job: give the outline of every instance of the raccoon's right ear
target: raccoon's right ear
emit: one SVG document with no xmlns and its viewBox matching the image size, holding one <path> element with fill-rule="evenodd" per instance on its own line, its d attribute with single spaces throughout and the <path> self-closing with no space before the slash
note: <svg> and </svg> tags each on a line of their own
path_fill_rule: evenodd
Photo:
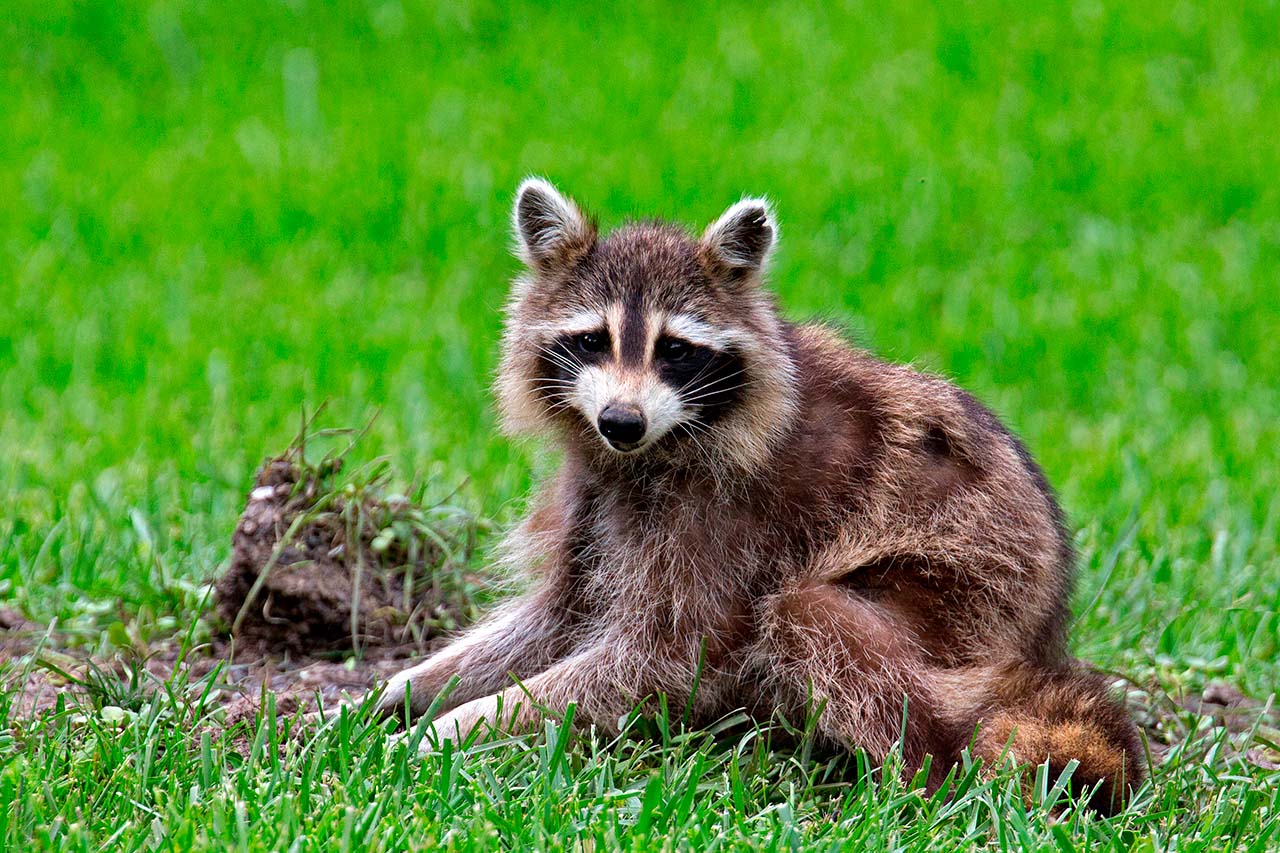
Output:
<svg viewBox="0 0 1280 853">
<path fill-rule="evenodd" d="M 548 181 L 531 176 L 522 182 L 517 192 L 513 215 L 513 224 L 520 258 L 531 268 L 545 271 L 564 265 L 589 249 L 595 242 L 597 233 L 595 224 L 583 214 L 574 202 L 557 191 Z"/>
<path fill-rule="evenodd" d="M 762 198 L 745 198 L 732 206 L 705 230 L 702 242 L 704 249 L 722 266 L 736 272 L 758 272 L 765 264 L 775 244 L 777 232 L 775 216 L 768 201 Z"/>
</svg>

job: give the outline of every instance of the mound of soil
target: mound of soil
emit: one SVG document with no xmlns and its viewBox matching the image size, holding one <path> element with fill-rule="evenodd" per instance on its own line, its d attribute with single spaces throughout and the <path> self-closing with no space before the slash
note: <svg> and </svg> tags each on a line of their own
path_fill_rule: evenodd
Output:
<svg viewBox="0 0 1280 853">
<path fill-rule="evenodd" d="M 231 567 L 215 582 L 216 610 L 233 640 L 236 657 L 287 654 L 296 656 L 396 648 L 401 656 L 425 650 L 434 638 L 471 620 L 473 607 L 470 593 L 477 580 L 461 573 L 474 542 L 474 523 L 458 512 L 432 513 L 432 509 L 384 492 L 384 478 L 376 477 L 362 484 L 334 485 L 342 460 L 328 460 L 317 467 L 306 463 L 297 447 L 261 466 L 234 534 Z"/>
</svg>

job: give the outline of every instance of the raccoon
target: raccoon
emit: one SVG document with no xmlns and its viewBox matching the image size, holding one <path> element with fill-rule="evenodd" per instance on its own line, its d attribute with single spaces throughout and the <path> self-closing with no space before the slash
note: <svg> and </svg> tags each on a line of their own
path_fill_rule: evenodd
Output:
<svg viewBox="0 0 1280 853">
<path fill-rule="evenodd" d="M 734 204 L 699 237 L 671 223 L 638 220 L 602 236 L 595 222 L 545 180 L 533 178 L 519 186 L 513 214 L 516 246 L 527 270 L 513 283 L 496 388 L 505 427 L 513 434 L 547 436 L 561 448 L 564 461 L 505 543 L 504 561 L 526 579 L 527 588 L 427 660 L 391 678 L 377 701 L 384 714 L 435 715 L 435 737 L 461 737 L 479 724 L 524 729 L 575 704 L 577 721 L 612 731 L 629 711 L 665 696 L 672 707 L 688 707 L 695 725 L 743 709 L 760 721 L 779 715 L 800 723 L 817 708 L 816 736 L 832 749 L 860 749 L 878 763 L 900 749 L 907 773 L 927 765 L 935 787 L 967 748 L 990 766 L 1006 755 L 1059 770 L 1077 760 L 1074 781 L 1103 813 L 1123 808 L 1144 774 L 1136 729 L 1103 681 L 1069 658 L 1065 637 L 1074 558 L 1055 496 L 1024 446 L 978 401 L 946 380 L 879 360 L 823 326 L 784 321 L 762 282 L 778 231 L 771 204 L 755 197 Z"/>
</svg>

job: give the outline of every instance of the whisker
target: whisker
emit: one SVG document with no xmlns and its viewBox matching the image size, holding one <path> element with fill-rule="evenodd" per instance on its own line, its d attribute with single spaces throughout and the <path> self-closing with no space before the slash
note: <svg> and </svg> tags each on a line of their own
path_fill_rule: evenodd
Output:
<svg viewBox="0 0 1280 853">
<path fill-rule="evenodd" d="M 558 397 L 550 397 L 544 398 L 543 402 L 548 406 L 548 410 L 553 412 L 568 408 L 572 406 L 574 401 L 570 398 L 560 396 Z"/>
<path fill-rule="evenodd" d="M 575 385 L 539 385 L 533 387 L 537 390 L 544 393 L 551 393 L 561 395 L 569 395 L 575 393 L 577 389 Z"/>
<path fill-rule="evenodd" d="M 710 369 L 715 360 L 708 360 L 693 378 L 689 380 L 677 390 L 677 394 L 681 394 L 686 390 L 691 387 Z"/>
<path fill-rule="evenodd" d="M 700 400 L 711 397 L 723 394 L 729 394 L 758 383 L 754 380 L 748 380 L 729 387 L 706 391 L 690 397 L 683 398 L 683 402 L 687 404 L 693 404 Z"/>
<path fill-rule="evenodd" d="M 561 367 L 570 372 L 576 372 L 584 367 L 581 361 L 569 353 L 553 349 L 544 345 L 539 345 L 539 350 L 553 363 Z"/>
<path fill-rule="evenodd" d="M 710 436 L 712 431 L 709 426 L 694 419 L 681 422 L 679 426 L 685 428 L 685 435 L 692 441 L 699 456 L 705 461 L 709 462 L 713 461 L 712 453 L 699 436 L 703 435 Z"/>
<path fill-rule="evenodd" d="M 574 400 L 570 398 L 561 398 L 543 401 L 548 403 L 546 413 L 554 415 L 564 411 L 575 409 Z"/>
<path fill-rule="evenodd" d="M 711 432 L 711 427 L 703 423 L 696 419 L 691 419 L 681 423 L 680 425 L 688 428 L 690 436 L 695 438 L 699 433 L 709 435 Z"/>
<path fill-rule="evenodd" d="M 717 378 L 709 382 L 703 384 L 693 389 L 696 393 L 702 393 L 720 384 L 735 378 L 747 372 L 746 367 L 728 374 Z"/>
<path fill-rule="evenodd" d="M 734 393 L 748 386 L 747 384 L 741 384 L 710 392 L 692 398 L 688 398 L 684 401 L 686 405 L 691 405 L 703 407 L 711 404 L 702 401 L 721 395 L 726 395 Z"/>
<path fill-rule="evenodd" d="M 579 363 L 576 363 L 566 360 L 561 356 L 557 354 L 547 354 L 547 359 L 552 365 L 561 369 L 570 374 L 575 374 L 584 366 Z"/>
</svg>

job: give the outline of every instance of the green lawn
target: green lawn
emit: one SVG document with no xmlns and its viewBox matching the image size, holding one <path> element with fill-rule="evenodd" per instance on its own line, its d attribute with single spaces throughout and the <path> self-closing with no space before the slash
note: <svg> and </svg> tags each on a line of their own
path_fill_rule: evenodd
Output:
<svg viewBox="0 0 1280 853">
<path fill-rule="evenodd" d="M 1145 2 L 1016 4 L 794 3 L 785 7 L 581 9 L 581 4 L 85 2 L 9 1 L 0 23 L 0 604 L 57 629 L 70 651 L 112 657 L 112 623 L 157 639 L 186 632 L 198 614 L 205 582 L 229 556 L 231 530 L 258 461 L 288 444 L 302 409 L 329 400 L 329 424 L 361 424 L 381 412 L 357 454 L 430 474 L 437 489 L 484 516 L 509 522 L 554 458 L 498 436 L 488 392 L 506 283 L 515 270 L 506 229 L 513 187 L 528 172 L 548 175 L 609 223 L 652 213 L 702 225 L 745 192 L 768 194 L 780 211 L 782 242 L 772 281 L 790 317 L 834 319 L 879 353 L 950 375 L 992 405 L 1026 440 L 1061 493 L 1082 553 L 1073 643 L 1080 656 L 1177 696 L 1223 680 L 1262 702 L 1280 686 L 1280 41 L 1280 5 Z M 268 718 L 245 758 L 199 723 L 199 686 L 178 682 L 124 722 L 105 722 L 91 703 L 21 720 L 17 687 L 0 690 L 0 849 L 145 849 L 653 848 L 1085 848 L 1257 849 L 1280 846 L 1280 773 L 1238 759 L 1276 733 L 1215 734 L 1168 754 L 1134 810 L 1111 821 L 1024 807 L 1011 778 L 962 783 L 949 800 L 928 801 L 877 775 L 835 777 L 804 756 L 770 752 L 755 734 L 710 744 L 700 734 L 563 744 L 557 734 L 416 762 L 361 720 L 279 750 Z"/>
</svg>

